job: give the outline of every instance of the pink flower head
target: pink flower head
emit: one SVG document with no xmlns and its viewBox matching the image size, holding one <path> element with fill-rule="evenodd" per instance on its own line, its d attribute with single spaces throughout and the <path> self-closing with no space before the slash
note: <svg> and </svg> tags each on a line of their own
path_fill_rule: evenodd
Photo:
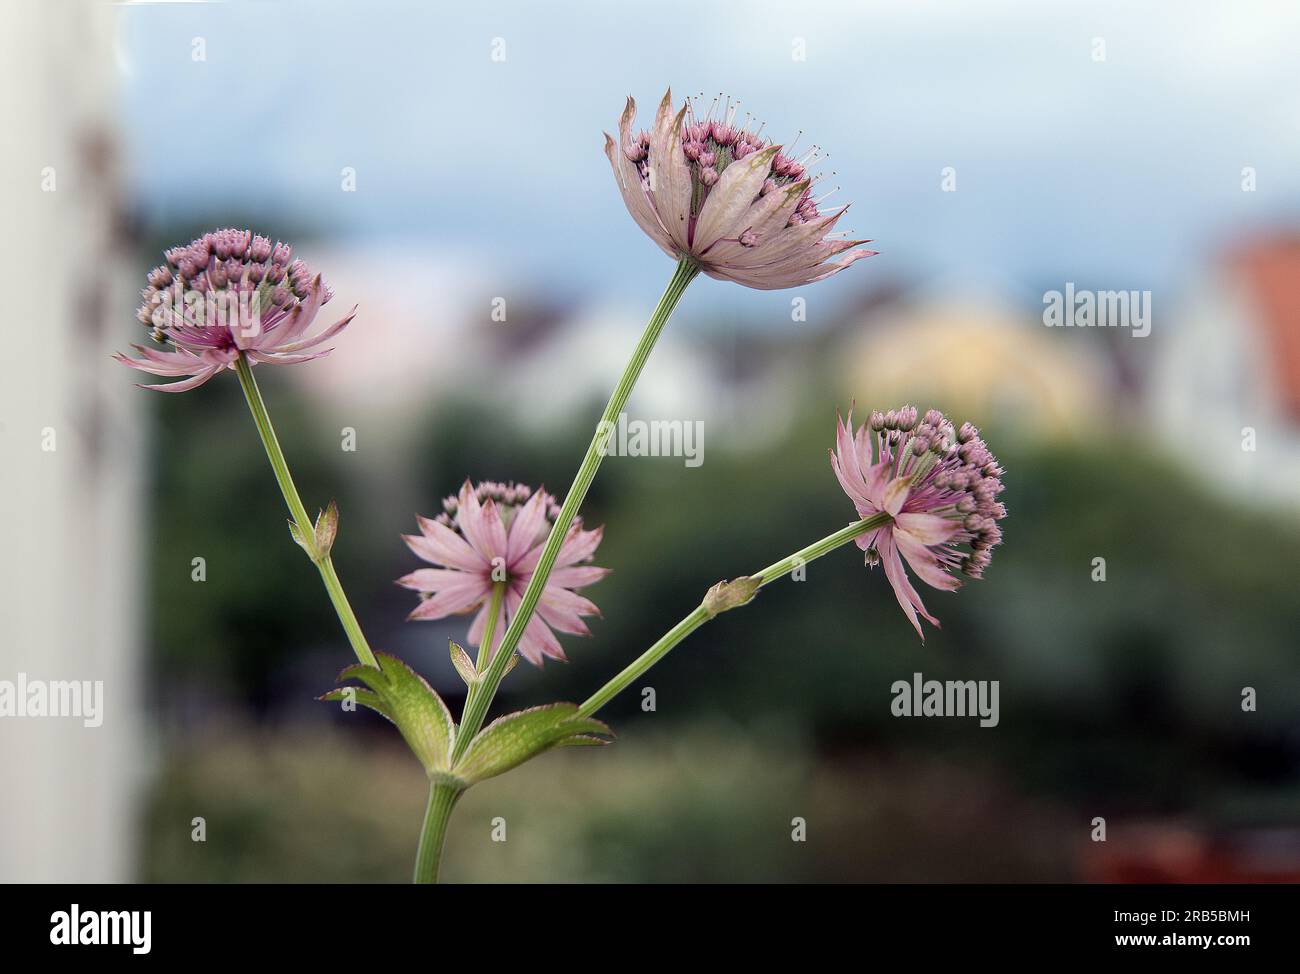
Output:
<svg viewBox="0 0 1300 974">
<path fill-rule="evenodd" d="M 458 494 L 443 500 L 444 512 L 433 519 L 416 516 L 422 534 L 403 538 L 417 556 L 440 567 L 419 569 L 397 580 L 399 585 L 418 591 L 424 600 L 410 613 L 409 619 L 437 619 L 478 610 L 467 637 L 473 645 L 481 643 L 495 583 L 506 586 L 493 631 L 491 653 L 496 650 L 510 620 L 514 617 L 559 510 L 556 500 L 542 488 L 535 492 L 523 485 L 483 482 L 475 487 L 467 480 Z M 600 542 L 604 529 L 583 530 L 580 517 L 572 525 L 538 603 L 518 645 L 519 653 L 539 667 L 545 658 L 567 659 L 553 630 L 576 635 L 590 635 L 582 617 L 600 615 L 597 606 L 574 591 L 601 580 L 610 570 L 587 564 Z"/>
<path fill-rule="evenodd" d="M 831 232 L 848 206 L 822 213 L 812 190 L 819 176 L 809 174 L 807 167 L 825 158 L 816 145 L 796 159 L 751 129 L 749 117 L 737 125 L 737 104 L 715 100 L 703 115 L 690 100 L 674 115 L 671 90 L 662 99 L 652 131 L 633 134 L 636 104 L 630 96 L 620 121 L 618 143 L 606 133 L 606 151 L 627 208 L 642 230 L 673 258 L 691 257 L 707 275 L 758 289 L 786 289 L 826 278 L 875 251 L 853 248 L 870 241 L 846 239 Z"/>
<path fill-rule="evenodd" d="M 1002 468 L 969 422 L 957 429 L 941 412 L 931 409 L 918 419 L 918 409 L 908 405 L 883 414 L 877 411 L 854 434 L 851 412 L 847 421 L 837 421 L 837 445 L 830 458 L 835 474 L 862 518 L 885 513 L 889 522 L 855 539 L 870 566 L 881 564 L 902 608 L 924 640 L 917 612 L 938 627 L 938 621 L 928 613 L 904 570 L 904 561 L 924 583 L 946 592 L 960 587 L 956 572 L 972 578 L 981 577 L 1002 537 L 998 523 L 1007 513 L 996 497 L 1003 491 Z"/>
<path fill-rule="evenodd" d="M 166 263 L 150 272 L 137 318 L 152 329 L 151 337 L 164 348 L 133 345 L 139 358 L 116 354 L 117 361 L 157 376 L 184 377 L 178 382 L 143 386 L 152 389 L 178 393 L 198 387 L 224 369 L 231 368 L 242 351 L 251 363 L 296 364 L 326 355 L 333 349 L 318 347 L 349 325 L 357 309 L 311 338 L 304 338 L 318 311 L 333 294 L 303 261 L 293 259 L 291 246 L 243 230 L 225 229 L 207 233 L 187 245 L 165 251 Z"/>
</svg>

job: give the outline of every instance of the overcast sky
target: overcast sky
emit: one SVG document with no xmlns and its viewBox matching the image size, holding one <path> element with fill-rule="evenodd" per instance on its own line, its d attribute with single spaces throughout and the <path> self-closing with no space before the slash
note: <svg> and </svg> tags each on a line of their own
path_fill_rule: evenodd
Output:
<svg viewBox="0 0 1300 974">
<path fill-rule="evenodd" d="M 837 300 L 884 276 L 992 280 L 1028 301 L 1068 279 L 1098 287 L 1167 289 L 1184 282 L 1217 246 L 1254 227 L 1300 220 L 1300 6 L 1283 3 L 750 3 L 661 0 L 656 4 L 533 2 L 484 4 L 227 2 L 120 6 L 124 121 L 133 187 L 146 215 L 162 226 L 221 214 L 311 225 L 332 236 L 397 235 L 417 246 L 460 253 L 512 281 L 594 294 L 658 291 L 672 267 L 624 213 L 603 153 L 601 131 L 614 129 L 626 93 L 649 113 L 669 82 L 677 94 L 726 90 L 767 122 L 766 135 L 815 141 L 830 152 L 840 199 L 856 203 L 844 226 L 876 240 L 882 254 L 822 287 Z M 776 308 L 769 297 L 714 283 L 696 297 L 763 319 Z M 341 168 L 356 168 L 357 193 L 340 191 Z M 1241 192 L 1241 170 L 1257 170 L 1257 192 Z M 941 192 L 941 172 L 956 168 L 957 192 Z M 191 60 L 194 37 L 203 37 L 207 61 Z M 504 40 L 505 61 L 491 59 L 495 37 Z M 1097 37 L 1105 44 L 1105 61 L 1094 60 Z M 807 60 L 791 56 L 802 38 Z"/>
</svg>

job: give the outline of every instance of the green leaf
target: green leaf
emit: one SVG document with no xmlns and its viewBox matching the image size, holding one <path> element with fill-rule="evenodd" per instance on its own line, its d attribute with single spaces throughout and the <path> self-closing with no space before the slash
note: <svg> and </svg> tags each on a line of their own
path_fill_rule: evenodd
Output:
<svg viewBox="0 0 1300 974">
<path fill-rule="evenodd" d="M 321 696 L 318 700 L 360 704 L 381 714 L 391 721 L 392 716 L 382 698 L 371 690 L 349 686 L 335 689 Z M 354 709 L 345 705 L 343 709 Z"/>
<path fill-rule="evenodd" d="M 503 773 L 556 746 L 607 743 L 612 733 L 606 724 L 593 718 L 577 716 L 579 707 L 571 703 L 557 703 L 528 709 L 501 717 L 480 732 L 453 770 L 456 777 L 469 784 Z"/>
<path fill-rule="evenodd" d="M 381 669 L 358 663 L 343 669 L 336 679 L 336 683 L 346 680 L 356 680 L 364 684 L 377 692 L 384 690 L 388 685 L 388 676 Z"/>
<path fill-rule="evenodd" d="M 609 738 L 601 737 L 588 734 L 578 734 L 559 741 L 556 746 L 603 746 L 611 743 Z"/>
<path fill-rule="evenodd" d="M 369 689 L 340 687 L 324 695 L 321 700 L 344 700 L 347 689 L 354 691 L 356 701 L 382 714 L 395 725 L 429 775 L 444 774 L 448 771 L 456 726 L 446 705 L 424 679 L 400 659 L 390 654 L 378 653 L 379 668 L 358 664 L 346 668 L 339 674 L 338 681 L 355 680 Z"/>
</svg>

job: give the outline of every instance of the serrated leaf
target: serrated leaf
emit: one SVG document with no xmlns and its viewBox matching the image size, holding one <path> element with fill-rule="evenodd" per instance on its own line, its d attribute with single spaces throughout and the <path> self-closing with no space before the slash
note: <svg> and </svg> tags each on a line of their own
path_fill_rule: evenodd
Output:
<svg viewBox="0 0 1300 974">
<path fill-rule="evenodd" d="M 427 681 L 397 657 L 380 653 L 379 657 L 384 674 L 390 679 L 387 688 L 379 692 L 393 713 L 393 721 L 428 773 L 449 770 L 452 744 L 455 734 L 455 723 L 448 708 Z"/>
<path fill-rule="evenodd" d="M 605 746 L 611 743 L 610 739 L 605 737 L 600 737 L 588 734 L 579 734 L 566 738 L 557 742 L 556 746 Z"/>
<path fill-rule="evenodd" d="M 341 687 L 331 691 L 317 698 L 322 701 L 339 702 L 351 701 L 371 709 L 392 720 L 392 716 L 382 698 L 375 692 L 364 688 L 356 687 Z"/>
<path fill-rule="evenodd" d="M 382 692 L 387 688 L 389 681 L 387 674 L 381 669 L 358 663 L 350 666 L 341 671 L 335 681 L 340 683 L 346 680 L 356 680 L 364 684 L 377 692 Z"/>
<path fill-rule="evenodd" d="M 567 744 L 594 743 L 613 734 L 606 724 L 593 718 L 577 716 L 578 706 L 571 703 L 558 703 L 528 709 L 501 717 L 481 731 L 453 770 L 455 775 L 468 784 L 501 774 L 554 747 Z"/>
<path fill-rule="evenodd" d="M 450 758 L 456 727 L 449 710 L 439 696 L 423 678 L 400 659 L 390 654 L 378 653 L 379 668 L 358 664 L 346 668 L 339 675 L 338 681 L 356 680 L 370 689 L 354 688 L 357 701 L 384 715 L 395 725 L 429 775 L 445 774 L 450 767 Z M 338 701 L 347 688 L 340 687 L 324 695 L 321 699 Z"/>
<path fill-rule="evenodd" d="M 468 687 L 472 686 L 479 682 L 481 678 L 474 663 L 462 646 L 452 640 L 449 647 L 451 659 L 455 668 Z"/>
</svg>

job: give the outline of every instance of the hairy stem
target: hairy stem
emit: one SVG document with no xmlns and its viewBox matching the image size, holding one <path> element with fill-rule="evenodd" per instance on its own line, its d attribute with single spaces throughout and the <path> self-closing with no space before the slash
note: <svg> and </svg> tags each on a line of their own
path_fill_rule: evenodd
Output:
<svg viewBox="0 0 1300 974">
<path fill-rule="evenodd" d="M 422 827 L 414 871 L 413 882 L 417 884 L 431 884 L 437 882 L 447 828 L 454 807 L 462 792 L 453 786 L 440 782 L 432 782 L 430 789 L 430 794 Z"/>
</svg>

